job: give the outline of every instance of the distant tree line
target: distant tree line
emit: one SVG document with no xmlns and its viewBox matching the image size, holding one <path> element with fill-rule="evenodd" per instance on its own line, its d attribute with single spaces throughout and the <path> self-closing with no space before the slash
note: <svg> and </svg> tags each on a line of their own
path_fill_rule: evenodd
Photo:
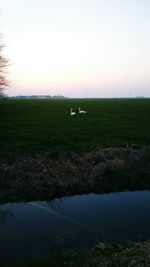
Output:
<svg viewBox="0 0 150 267">
<path fill-rule="evenodd" d="M 29 95 L 31 96 L 23 95 L 20 95 L 16 96 L 12 96 L 8 98 L 13 98 L 17 99 L 15 98 L 20 99 L 63 99 L 67 98 L 67 97 L 60 95 L 51 96 L 49 95 Z"/>
<path fill-rule="evenodd" d="M 0 97 L 3 97 L 4 95 L 4 90 L 7 88 L 9 83 L 8 82 L 7 75 L 7 71 L 8 63 L 9 63 L 7 58 L 3 55 L 3 50 L 5 45 L 4 44 L 3 39 L 1 34 L 0 37 Z"/>
</svg>

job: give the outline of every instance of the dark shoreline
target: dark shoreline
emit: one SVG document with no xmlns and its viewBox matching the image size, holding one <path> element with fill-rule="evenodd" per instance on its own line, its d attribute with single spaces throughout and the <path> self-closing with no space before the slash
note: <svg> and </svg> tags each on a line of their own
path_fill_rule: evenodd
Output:
<svg viewBox="0 0 150 267">
<path fill-rule="evenodd" d="M 63 152 L 55 154 L 45 154 L 33 156 L 29 155 L 25 157 L 8 160 L 0 160 L 0 202 L 2 203 L 16 201 L 46 200 L 50 200 L 58 197 L 67 196 L 78 194 L 95 193 L 104 193 L 124 191 L 146 190 L 150 190 L 150 147 L 138 149 L 132 148 L 111 148 L 99 149 L 88 152 Z"/>
<path fill-rule="evenodd" d="M 150 147 L 137 149 L 131 147 L 129 148 L 109 148 L 93 150 L 88 152 L 68 152 L 53 154 L 46 154 L 31 156 L 31 155 L 19 157 L 14 159 L 0 160 L 0 203 L 39 200 L 51 200 L 58 197 L 75 195 L 75 194 L 98 193 L 98 194 L 123 191 L 150 190 Z M 98 266 L 150 266 L 150 240 L 142 242 L 112 243 L 106 243 L 100 242 L 95 246 L 89 249 L 83 251 L 55 254 L 50 254 L 45 257 L 38 257 L 27 263 L 21 263 L 8 266 L 28 267 L 39 266 L 75 266 L 85 266 L 89 267 Z"/>
<path fill-rule="evenodd" d="M 84 267 L 82 266 L 91 267 L 125 267 L 129 266 L 142 267 L 150 266 L 150 241 L 148 240 L 143 242 L 134 242 L 114 243 L 110 243 L 98 242 L 94 247 L 82 251 L 74 252 L 71 251 L 67 253 L 60 253 L 50 254 L 44 257 L 38 257 L 31 259 L 29 262 L 7 265 L 4 266 L 17 267 L 36 267 L 34 266 L 41 267 L 58 267 L 62 266 L 71 267 L 69 266 L 76 267 Z"/>
</svg>

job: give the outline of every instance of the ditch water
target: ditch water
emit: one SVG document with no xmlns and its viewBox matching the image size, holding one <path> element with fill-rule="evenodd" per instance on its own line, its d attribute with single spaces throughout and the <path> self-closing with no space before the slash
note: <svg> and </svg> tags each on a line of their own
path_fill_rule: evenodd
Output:
<svg viewBox="0 0 150 267">
<path fill-rule="evenodd" d="M 0 205 L 0 266 L 5 265 L 3 264 L 27 260 L 36 255 L 46 255 L 50 252 L 55 252 L 84 249 L 90 247 L 100 241 L 144 240 L 150 237 L 150 191 L 138 191 L 136 192 L 130 192 L 114 193 L 99 195 L 93 194 L 61 198 L 49 202 L 45 201 L 40 201 L 24 203 L 11 203 Z"/>
</svg>

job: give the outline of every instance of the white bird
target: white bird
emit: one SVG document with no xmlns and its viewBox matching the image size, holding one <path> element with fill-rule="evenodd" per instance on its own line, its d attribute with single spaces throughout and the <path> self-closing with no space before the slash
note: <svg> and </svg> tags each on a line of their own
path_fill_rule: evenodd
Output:
<svg viewBox="0 0 150 267">
<path fill-rule="evenodd" d="M 84 113 L 84 114 L 88 112 L 84 110 L 81 110 L 80 106 L 79 108 L 79 113 L 81 113 L 79 114 Z"/>
<path fill-rule="evenodd" d="M 76 115 L 76 114 L 71 107 L 70 112 L 71 117 L 72 116 Z"/>
</svg>

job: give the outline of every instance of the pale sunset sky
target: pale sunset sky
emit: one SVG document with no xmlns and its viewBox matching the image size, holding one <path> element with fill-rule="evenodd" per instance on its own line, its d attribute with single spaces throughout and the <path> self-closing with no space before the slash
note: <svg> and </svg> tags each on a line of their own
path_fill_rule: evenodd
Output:
<svg viewBox="0 0 150 267">
<path fill-rule="evenodd" d="M 9 74 L 9 78 L 11 82 L 10 87 L 6 93 L 9 95 L 30 95 L 35 94 L 64 95 L 70 97 L 132 97 L 141 96 L 150 97 L 150 0 L 0 0 L 0 31 L 6 44 L 5 53 L 10 60 Z"/>
</svg>

